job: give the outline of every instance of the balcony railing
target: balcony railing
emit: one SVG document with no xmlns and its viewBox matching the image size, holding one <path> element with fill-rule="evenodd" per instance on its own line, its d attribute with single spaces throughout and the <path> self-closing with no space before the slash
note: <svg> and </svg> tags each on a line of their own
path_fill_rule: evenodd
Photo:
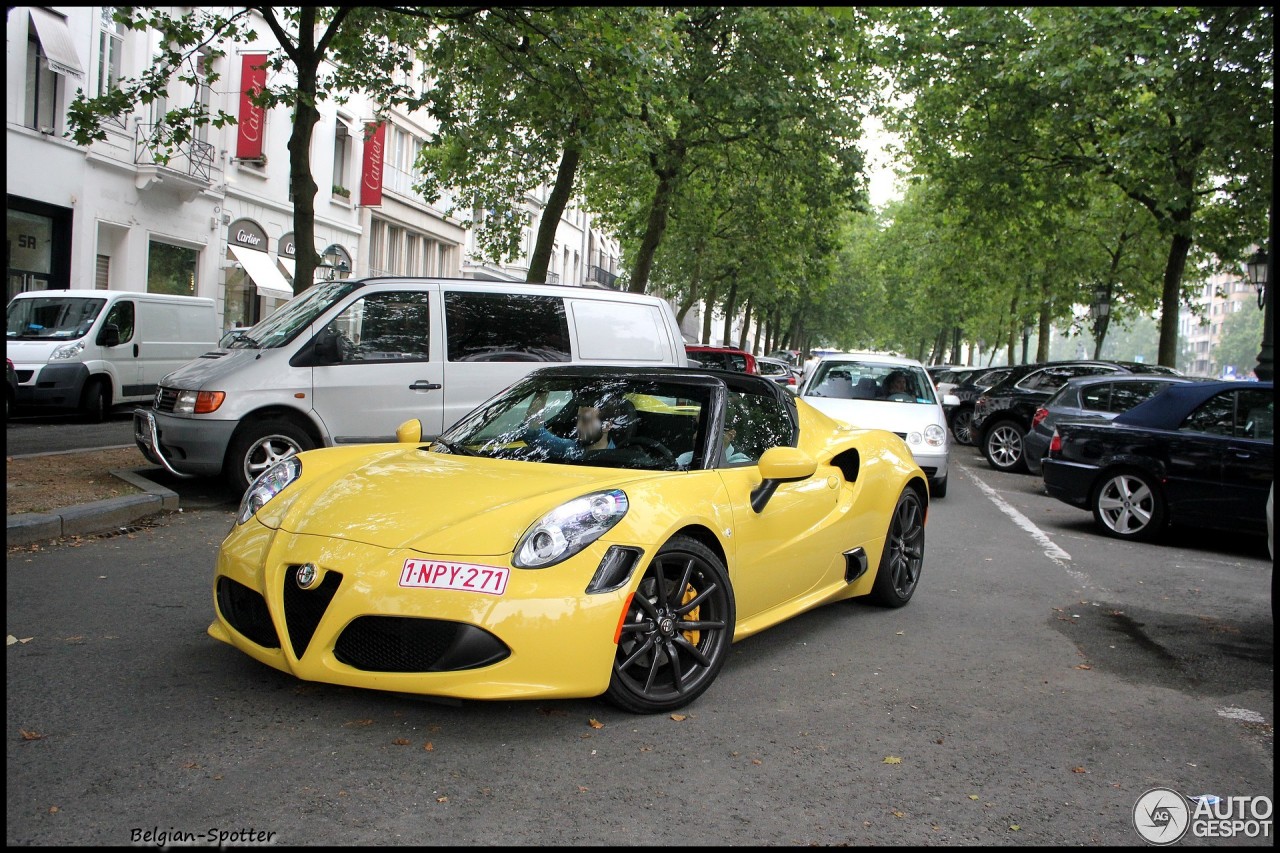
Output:
<svg viewBox="0 0 1280 853">
<path fill-rule="evenodd" d="M 155 123 L 138 123 L 135 133 L 135 165 L 156 167 L 190 177 L 207 184 L 211 182 L 214 157 L 214 146 L 206 142 L 192 139 L 180 146 L 165 159 L 158 154 L 152 139 Z"/>
<path fill-rule="evenodd" d="M 617 280 L 619 276 L 598 266 L 592 265 L 588 267 L 587 280 L 596 282 L 610 288 L 615 288 Z"/>
</svg>

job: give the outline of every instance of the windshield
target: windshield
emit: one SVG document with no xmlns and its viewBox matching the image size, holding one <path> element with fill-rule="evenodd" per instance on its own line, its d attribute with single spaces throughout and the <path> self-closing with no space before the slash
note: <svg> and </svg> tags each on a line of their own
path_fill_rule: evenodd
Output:
<svg viewBox="0 0 1280 853">
<path fill-rule="evenodd" d="M 34 340 L 49 339 L 68 340 L 82 337 L 87 333 L 106 302 L 103 298 L 88 298 L 53 295 L 51 296 L 11 300 L 7 309 L 6 332 L 7 339 Z"/>
<path fill-rule="evenodd" d="M 224 336 L 225 348 L 260 348 L 267 349 L 279 347 L 289 342 L 302 330 L 308 327 L 315 319 L 359 284 L 354 281 L 335 281 L 318 284 L 286 303 L 265 319 L 249 329 L 236 329 L 237 336 Z"/>
<path fill-rule="evenodd" d="M 805 393 L 814 396 L 848 399 L 878 400 L 899 403 L 932 404 L 936 403 L 933 385 L 921 366 L 865 361 L 833 361 L 821 362 L 816 368 Z"/>
<path fill-rule="evenodd" d="M 544 463 L 652 470 L 679 470 L 702 441 L 700 412 L 710 405 L 711 386 L 650 380 L 640 376 L 541 376 L 532 375 L 469 415 L 441 436 L 433 449 L 437 452 Z"/>
</svg>

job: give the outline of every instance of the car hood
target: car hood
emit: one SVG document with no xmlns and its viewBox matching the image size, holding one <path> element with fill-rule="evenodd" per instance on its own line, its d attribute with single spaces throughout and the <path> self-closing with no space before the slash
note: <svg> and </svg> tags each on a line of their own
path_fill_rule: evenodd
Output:
<svg viewBox="0 0 1280 853">
<path fill-rule="evenodd" d="M 260 349 L 224 349 L 214 348 L 169 373 L 161 380 L 163 385 L 181 390 L 209 390 L 208 385 L 218 385 L 226 376 L 241 373 L 236 379 L 236 387 L 241 387 L 250 375 L 255 377 L 256 373 L 244 373 L 246 367 L 261 359 L 264 354 L 272 351 Z M 266 376 L 268 371 L 258 371 Z M 278 381 L 278 377 L 272 377 L 272 381 Z"/>
<path fill-rule="evenodd" d="M 432 554 L 459 556 L 492 556 L 510 554 L 526 529 L 550 510 L 578 496 L 670 474 L 449 455 L 426 451 L 416 445 L 396 445 L 390 450 L 333 448 L 301 453 L 303 476 L 257 513 L 260 522 L 289 532 L 350 540 L 390 549 L 406 548 Z"/>
<path fill-rule="evenodd" d="M 944 419 L 940 404 L 926 404 L 868 400 L 853 400 L 827 397 L 805 396 L 804 400 L 815 408 L 833 418 L 862 428 L 885 429 L 899 434 L 922 430 L 930 424 L 944 425 Z"/>
</svg>

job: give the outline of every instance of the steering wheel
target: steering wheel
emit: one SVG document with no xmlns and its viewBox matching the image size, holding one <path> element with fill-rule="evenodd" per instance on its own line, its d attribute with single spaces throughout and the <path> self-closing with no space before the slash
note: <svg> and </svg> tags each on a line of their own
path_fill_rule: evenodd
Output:
<svg viewBox="0 0 1280 853">
<path fill-rule="evenodd" d="M 645 448 L 647 450 L 652 450 L 654 455 L 658 456 L 664 464 L 675 464 L 675 456 L 669 448 L 664 444 L 656 440 L 646 437 L 634 437 L 628 442 L 627 446 L 637 446 Z"/>
</svg>

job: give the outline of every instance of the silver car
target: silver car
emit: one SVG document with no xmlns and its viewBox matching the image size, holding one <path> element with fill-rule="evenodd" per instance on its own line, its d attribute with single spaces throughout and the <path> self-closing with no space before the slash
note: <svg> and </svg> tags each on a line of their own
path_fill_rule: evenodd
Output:
<svg viewBox="0 0 1280 853">
<path fill-rule="evenodd" d="M 881 429 L 893 432 L 905 441 L 915 460 L 929 479 L 931 498 L 944 497 L 947 490 L 950 439 L 944 407 L 960 403 L 954 395 L 938 396 L 933 383 L 922 364 L 914 359 L 871 353 L 836 353 L 822 356 L 801 386 L 798 395 L 823 413 L 857 427 Z"/>
</svg>

